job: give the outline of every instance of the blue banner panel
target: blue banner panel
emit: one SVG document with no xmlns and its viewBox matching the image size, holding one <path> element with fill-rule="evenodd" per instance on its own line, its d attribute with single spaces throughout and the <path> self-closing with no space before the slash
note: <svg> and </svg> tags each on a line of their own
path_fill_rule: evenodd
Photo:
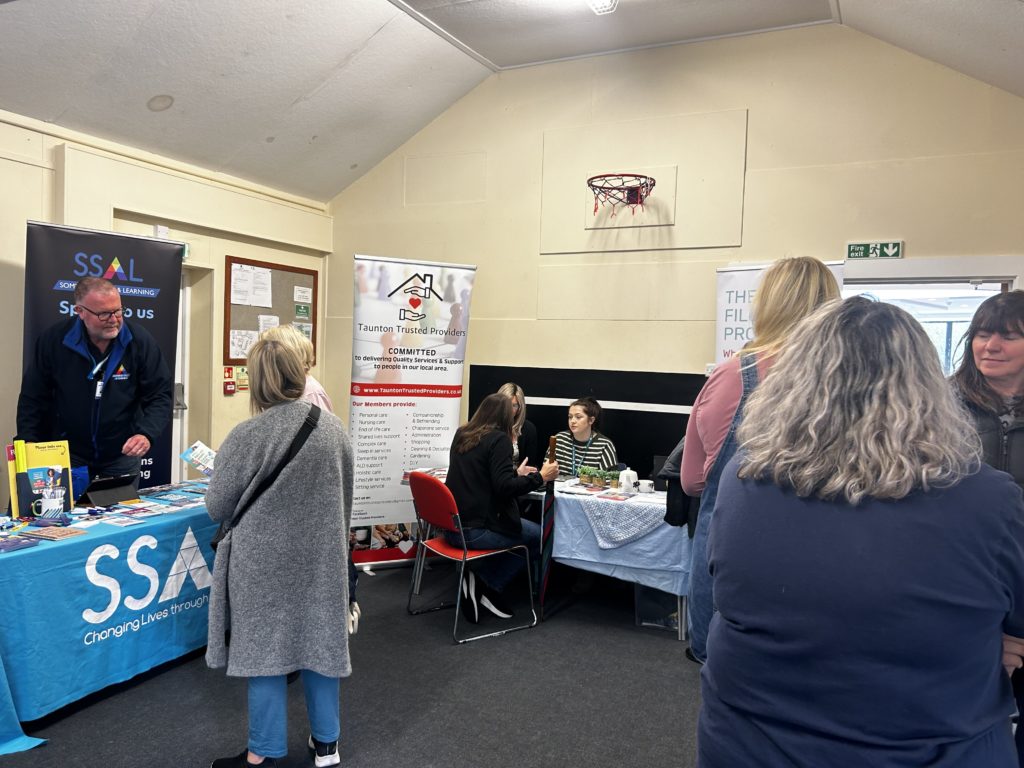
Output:
<svg viewBox="0 0 1024 768">
<path fill-rule="evenodd" d="M 98 277 L 110 280 L 120 291 L 125 321 L 142 326 L 155 338 L 172 373 L 175 367 L 181 273 L 185 244 L 128 235 L 28 222 L 26 247 L 25 304 L 23 369 L 29 365 L 37 336 L 60 320 L 74 316 L 74 290 L 79 278 Z M 141 487 L 168 484 L 171 480 L 172 432 L 169 424 L 163 434 L 153 440 L 151 450 L 142 460 Z"/>
<path fill-rule="evenodd" d="M 0 558 L 0 594 L 4 595 L 4 610 L 0 612 L 0 656 L 18 721 L 34 720 L 102 688 L 117 683 L 205 645 L 213 553 L 208 542 L 217 528 L 202 507 L 151 518 L 124 528 L 101 522 L 80 536 L 5 554 Z"/>
</svg>

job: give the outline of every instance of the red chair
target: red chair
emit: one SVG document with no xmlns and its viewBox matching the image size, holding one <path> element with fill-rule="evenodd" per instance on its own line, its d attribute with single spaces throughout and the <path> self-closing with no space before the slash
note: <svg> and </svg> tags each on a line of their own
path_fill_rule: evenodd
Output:
<svg viewBox="0 0 1024 768">
<path fill-rule="evenodd" d="M 530 579 L 529 554 L 525 544 L 500 549 L 472 550 L 467 548 L 456 503 L 448 487 L 435 477 L 419 472 L 411 472 L 409 480 L 420 533 L 407 606 L 408 613 L 415 615 L 455 606 L 455 618 L 452 638 L 458 644 L 535 626 L 537 622 Z M 530 600 L 531 622 L 459 638 L 462 592 L 461 586 L 467 562 L 510 552 L 519 556 L 519 550 L 526 561 L 525 576 Z M 428 552 L 458 563 L 458 577 L 455 602 L 444 602 L 428 607 L 413 609 L 413 597 L 419 595 L 425 562 Z M 456 532 L 463 543 L 461 547 L 450 545 L 443 535 L 431 536 L 436 531 Z"/>
</svg>

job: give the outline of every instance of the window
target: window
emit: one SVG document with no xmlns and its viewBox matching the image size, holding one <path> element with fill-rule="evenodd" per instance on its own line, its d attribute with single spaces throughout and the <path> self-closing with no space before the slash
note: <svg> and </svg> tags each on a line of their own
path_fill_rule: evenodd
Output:
<svg viewBox="0 0 1024 768">
<path fill-rule="evenodd" d="M 948 375 L 952 373 L 960 359 L 963 350 L 961 342 L 977 307 L 987 298 L 1007 289 L 1004 283 L 996 281 L 942 282 L 846 282 L 843 287 L 843 298 L 862 295 L 901 307 L 920 322 L 934 344 L 944 371 Z"/>
</svg>

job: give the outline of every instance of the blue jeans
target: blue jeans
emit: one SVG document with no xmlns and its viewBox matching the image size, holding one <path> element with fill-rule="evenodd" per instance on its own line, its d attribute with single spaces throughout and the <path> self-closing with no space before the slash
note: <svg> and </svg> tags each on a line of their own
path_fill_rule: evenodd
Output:
<svg viewBox="0 0 1024 768">
<path fill-rule="evenodd" d="M 527 546 L 531 562 L 538 563 L 541 532 L 539 524 L 525 519 L 521 521 L 522 531 L 519 537 L 510 536 L 483 528 L 467 528 L 463 531 L 468 549 L 495 549 L 522 544 Z M 525 566 L 526 560 L 516 554 L 507 553 L 489 557 L 473 562 L 472 569 L 475 575 L 480 578 L 493 590 L 500 592 L 516 577 Z M 462 543 L 457 533 L 444 532 L 446 539 L 451 546 L 461 547 Z"/>
<path fill-rule="evenodd" d="M 285 675 L 248 678 L 249 750 L 259 756 L 279 758 L 287 755 L 287 684 Z M 304 689 L 311 734 L 315 740 L 327 743 L 339 740 L 340 734 L 339 688 L 341 679 L 322 676 L 310 670 L 302 670 L 301 675 Z"/>
</svg>

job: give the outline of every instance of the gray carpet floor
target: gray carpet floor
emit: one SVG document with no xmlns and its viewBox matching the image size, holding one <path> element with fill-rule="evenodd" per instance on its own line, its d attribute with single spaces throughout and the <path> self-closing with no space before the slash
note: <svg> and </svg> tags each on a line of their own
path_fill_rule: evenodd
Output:
<svg viewBox="0 0 1024 768">
<path fill-rule="evenodd" d="M 417 767 L 428 768 L 510 768 L 664 766 L 687 768 L 694 765 L 696 718 L 699 706 L 699 669 L 684 657 L 685 646 L 672 632 L 634 627 L 632 585 L 597 576 L 585 594 L 575 596 L 568 588 L 578 572 L 556 569 L 552 586 L 570 602 L 536 628 L 459 646 L 451 642 L 452 609 L 410 617 L 405 609 L 410 570 L 393 569 L 362 576 L 358 591 L 364 619 L 351 644 L 354 676 L 342 682 L 342 765 L 351 768 Z M 44 747 L 0 759 L 0 768 L 70 766 L 91 768 L 208 766 L 211 759 L 239 752 L 246 743 L 245 682 L 207 668 L 200 654 L 194 654 L 24 726 L 28 734 L 50 740 Z M 312 766 L 305 745 L 307 728 L 301 684 L 289 686 L 289 753 L 280 766 Z M 454 576 L 444 566 L 428 572 L 423 595 L 454 591 Z"/>
</svg>

